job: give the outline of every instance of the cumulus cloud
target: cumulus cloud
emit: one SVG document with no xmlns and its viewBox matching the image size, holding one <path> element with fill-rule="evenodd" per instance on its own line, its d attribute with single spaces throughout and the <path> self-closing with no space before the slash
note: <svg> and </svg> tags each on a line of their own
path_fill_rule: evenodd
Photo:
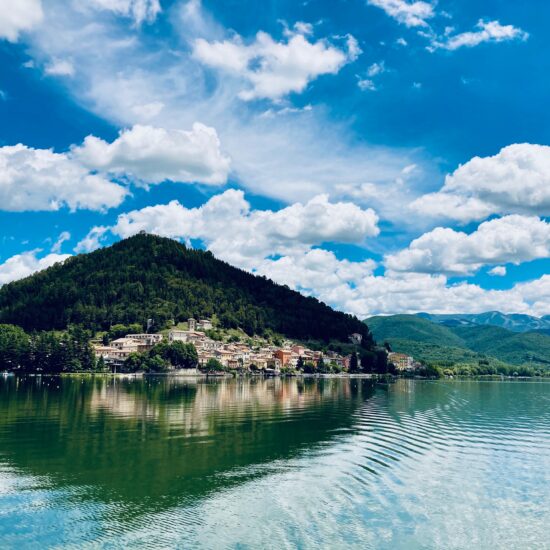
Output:
<svg viewBox="0 0 550 550">
<path fill-rule="evenodd" d="M 99 210 L 118 206 L 127 194 L 127 190 L 123 187 L 89 171 L 73 160 L 66 154 L 55 153 L 51 150 L 35 149 L 20 144 L 13 146 L 0 147 L 0 209 L 10 211 L 21 211 L 44 210 L 54 211 L 66 206 L 72 210 L 80 209 Z"/>
<path fill-rule="evenodd" d="M 113 12 L 118 15 L 128 17 L 134 20 L 135 24 L 139 25 L 145 22 L 153 22 L 161 11 L 160 0 L 84 0 L 86 4 L 96 9 L 107 10 Z"/>
<path fill-rule="evenodd" d="M 46 65 L 44 71 L 46 74 L 54 76 L 73 76 L 75 72 L 74 66 L 69 60 L 61 59 L 54 59 Z"/>
<path fill-rule="evenodd" d="M 345 259 L 340 261 L 333 252 L 319 248 L 315 248 L 305 252 L 301 252 L 275 259 L 265 259 L 259 263 L 254 272 L 307 294 L 323 295 L 325 300 L 330 296 L 331 290 L 344 286 L 354 285 L 371 275 L 376 266 L 376 262 L 370 259 L 359 262 L 353 262 Z"/>
<path fill-rule="evenodd" d="M 368 4 L 382 9 L 391 17 L 400 23 L 410 27 L 428 27 L 427 21 L 435 16 L 434 6 L 430 3 L 418 0 L 411 2 L 404 0 L 367 0 Z"/>
<path fill-rule="evenodd" d="M 71 234 L 67 231 L 63 231 L 59 236 L 55 243 L 53 245 L 50 252 L 58 254 L 61 250 L 63 243 L 71 239 Z"/>
<path fill-rule="evenodd" d="M 365 91 L 376 91 L 377 89 L 375 82 L 371 79 L 364 78 L 358 77 L 358 79 L 357 84 L 360 90 Z"/>
<path fill-rule="evenodd" d="M 277 211 L 263 210 L 252 210 L 241 190 L 229 190 L 213 197 L 201 207 L 188 209 L 176 201 L 163 205 L 152 206 L 120 215 L 115 226 L 111 230 L 116 236 L 125 237 L 144 231 L 173 238 L 199 239 L 218 257 L 245 269 L 254 269 L 267 257 L 307 251 L 314 245 L 332 241 L 362 244 L 366 238 L 378 234 L 377 216 L 372 209 L 363 210 L 354 204 L 341 202 L 331 203 L 326 195 L 320 195 L 303 204 L 297 203 Z"/>
<path fill-rule="evenodd" d="M 210 44 L 226 41 L 230 31 L 217 22 L 198 0 L 176 3 L 165 23 L 172 26 L 167 33 L 137 33 L 119 19 L 102 20 L 93 9 L 76 10 L 74 2 L 49 0 L 44 24 L 27 40 L 27 52 L 40 67 L 53 58 L 64 58 L 69 51 L 76 70 L 75 76 L 64 81 L 68 93 L 81 105 L 119 128 L 131 128 L 136 124 L 149 124 L 154 127 L 190 129 L 197 120 L 216 129 L 224 151 L 231 159 L 231 176 L 248 191 L 289 203 L 308 200 L 319 193 L 333 194 L 337 184 L 358 185 L 369 181 L 384 188 L 393 182 L 404 165 L 414 163 L 421 165 L 425 174 L 439 174 L 437 167 L 429 161 L 427 155 L 418 149 L 375 146 L 363 140 L 357 140 L 347 121 L 334 120 L 322 104 L 300 110 L 283 98 L 277 108 L 263 116 L 256 102 L 244 102 L 238 98 L 239 92 L 253 88 L 238 76 L 213 79 L 210 68 L 190 54 L 197 38 L 207 39 Z M 340 51 L 349 59 L 358 54 L 358 44 L 350 37 L 341 36 L 325 46 Z M 402 210 L 412 198 L 403 193 L 394 198 L 389 206 L 402 217 Z M 190 47 L 174 51 L 174 32 L 180 42 Z M 278 43 L 286 47 L 293 37 L 286 35 Z M 313 45 L 318 42 L 308 34 L 307 41 Z M 260 70 L 253 61 L 251 69 Z"/>
<path fill-rule="evenodd" d="M 352 36 L 347 36 L 346 49 L 341 49 L 324 40 L 310 42 L 306 36 L 309 32 L 310 28 L 301 23 L 286 41 L 277 42 L 266 32 L 258 32 L 253 42 L 247 45 L 239 35 L 229 40 L 209 42 L 202 38 L 195 40 L 193 47 L 193 56 L 207 66 L 231 73 L 248 82 L 249 87 L 238 94 L 245 101 L 262 98 L 277 100 L 292 92 L 301 93 L 310 82 L 324 74 L 336 74 L 346 64 L 355 60 L 361 52 L 357 42 Z"/>
<path fill-rule="evenodd" d="M 517 40 L 524 41 L 528 39 L 529 34 L 521 29 L 510 25 L 501 25 L 498 20 L 489 21 L 479 20 L 476 26 L 476 30 L 452 35 L 452 28 L 443 39 L 434 39 L 431 44 L 432 49 L 444 49 L 453 51 L 463 47 L 473 47 L 483 43 L 496 43 Z"/>
<path fill-rule="evenodd" d="M 517 215 L 511 215 L 482 223 L 473 233 L 469 234 L 448 228 L 439 227 L 412 241 L 408 248 L 397 253 L 386 257 L 385 264 L 390 270 L 426 273 L 445 273 L 459 275 L 468 275 L 485 265 L 508 263 L 517 264 L 539 258 L 546 258 L 550 256 L 550 224 L 536 217 L 529 217 Z"/>
<path fill-rule="evenodd" d="M 383 73 L 386 72 L 385 61 L 375 62 L 369 66 L 366 72 L 366 78 L 360 75 L 356 75 L 358 82 L 358 87 L 363 91 L 376 91 L 377 87 L 374 78 Z"/>
<path fill-rule="evenodd" d="M 525 283 L 519 283 L 507 290 L 487 290 L 475 284 L 466 283 L 450 284 L 444 275 L 416 274 L 392 274 L 384 276 L 372 276 L 364 278 L 360 283 L 352 288 L 348 285 L 332 290 L 333 300 L 328 303 L 338 303 L 340 308 L 363 318 L 369 315 L 380 314 L 411 313 L 422 311 L 429 311 L 435 313 L 454 313 L 458 312 L 477 313 L 494 310 L 510 313 L 517 312 L 540 316 L 547 314 L 550 309 L 550 275 L 545 275 L 539 279 Z"/>
<path fill-rule="evenodd" d="M 376 62 L 370 65 L 367 70 L 367 75 L 368 77 L 372 78 L 386 71 L 385 63 L 386 62 L 382 61 L 380 62 Z"/>
<path fill-rule="evenodd" d="M 495 267 L 489 270 L 487 274 L 494 276 L 506 276 L 507 272 L 507 270 L 505 266 L 495 266 Z"/>
<path fill-rule="evenodd" d="M 17 42 L 19 38 L 20 33 L 31 30 L 40 24 L 43 19 L 43 14 L 41 0 L 18 0 L 10 2 L 5 1 L 0 3 L 0 39 L 4 39 L 13 42 Z"/>
<path fill-rule="evenodd" d="M 230 159 L 221 153 L 219 140 L 215 130 L 200 123 L 194 123 L 191 131 L 179 130 L 169 130 L 149 126 L 135 125 L 132 129 L 122 131 L 117 139 L 110 143 L 94 136 L 86 137 L 82 146 L 72 148 L 72 155 L 91 169 L 141 180 L 147 183 L 159 183 L 166 180 L 181 182 L 194 182 L 215 185 L 226 183 L 230 165 Z"/>
<path fill-rule="evenodd" d="M 443 188 L 438 192 L 425 195 L 414 201 L 410 206 L 417 212 L 434 217 L 442 217 L 459 220 L 465 222 L 482 219 L 493 213 L 497 214 L 514 213 L 526 213 L 544 215 L 550 215 L 550 146 L 523 143 L 510 145 L 502 149 L 498 154 L 488 157 L 475 157 L 446 177 Z"/>
<path fill-rule="evenodd" d="M 77 253 L 85 253 L 93 251 L 101 247 L 102 243 L 102 240 L 107 232 L 108 232 L 109 228 L 104 226 L 98 226 L 91 229 L 85 237 L 85 238 L 78 242 L 74 250 Z"/>
<path fill-rule="evenodd" d="M 49 254 L 41 258 L 36 257 L 39 251 L 35 250 L 22 253 L 11 257 L 0 265 L 0 285 L 6 284 L 13 281 L 26 277 L 36 272 L 50 267 L 56 263 L 65 261 L 71 255 L 65 255 L 54 253 Z"/>
</svg>

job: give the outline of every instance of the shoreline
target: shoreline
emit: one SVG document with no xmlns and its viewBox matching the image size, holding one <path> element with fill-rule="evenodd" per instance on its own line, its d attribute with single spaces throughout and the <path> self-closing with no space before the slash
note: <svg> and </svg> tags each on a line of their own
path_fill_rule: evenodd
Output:
<svg viewBox="0 0 550 550">
<path fill-rule="evenodd" d="M 285 374 L 264 374 L 198 373 L 194 372 L 190 373 L 183 372 L 151 373 L 140 372 L 136 373 L 108 373 L 83 371 L 79 372 L 63 373 L 21 372 L 5 371 L 0 373 L 5 378 L 13 376 L 42 377 L 94 377 L 120 379 L 140 379 L 152 377 L 160 377 L 184 379 L 264 379 L 277 378 L 281 379 L 290 378 L 315 379 L 364 379 L 387 383 L 392 383 L 399 379 L 403 379 L 423 381 L 452 380 L 512 381 L 541 380 L 549 380 L 550 376 L 512 376 L 490 375 L 466 376 L 444 376 L 440 378 L 383 374 L 364 374 L 360 373 L 354 374 L 343 373 L 331 374 L 311 374 L 307 373 Z"/>
</svg>

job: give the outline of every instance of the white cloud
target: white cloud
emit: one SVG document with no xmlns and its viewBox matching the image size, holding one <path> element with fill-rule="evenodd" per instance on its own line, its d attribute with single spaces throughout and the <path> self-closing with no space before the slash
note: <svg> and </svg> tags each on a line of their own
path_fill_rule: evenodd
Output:
<svg viewBox="0 0 550 550">
<path fill-rule="evenodd" d="M 118 15 L 125 16 L 133 19 L 136 25 L 140 25 L 144 22 L 153 22 L 161 11 L 160 0 L 80 0 L 84 2 L 83 5 L 88 5 L 96 9 L 106 10 L 111 11 Z"/>
<path fill-rule="evenodd" d="M 41 0 L 21 0 L 7 1 L 5 0 L 0 3 L 0 39 L 5 39 L 11 42 L 17 42 L 21 32 L 30 31 L 41 23 L 43 19 L 43 14 Z"/>
<path fill-rule="evenodd" d="M 375 82 L 373 79 L 377 76 L 385 72 L 386 72 L 385 62 L 383 61 L 371 64 L 368 68 L 366 72 L 366 78 L 364 78 L 360 75 L 356 75 L 358 82 L 358 87 L 363 91 L 376 91 L 377 87 Z"/>
<path fill-rule="evenodd" d="M 433 18 L 435 15 L 434 7 L 431 3 L 420 1 L 407 2 L 406 0 L 367 0 L 367 4 L 378 7 L 384 10 L 386 14 L 408 27 L 427 27 L 427 20 Z"/>
<path fill-rule="evenodd" d="M 55 153 L 51 150 L 33 149 L 22 144 L 0 147 L 0 209 L 10 211 L 50 210 L 54 211 L 66 206 L 73 210 L 79 209 L 100 210 L 117 206 L 122 202 L 127 193 L 126 189 L 98 175 L 91 173 L 65 154 Z"/>
<path fill-rule="evenodd" d="M 313 34 L 313 25 L 309 23 L 299 21 L 294 24 L 294 28 L 297 33 L 304 35 L 309 35 Z"/>
<path fill-rule="evenodd" d="M 495 267 L 489 270 L 488 273 L 489 274 L 493 276 L 506 276 L 507 272 L 507 270 L 505 266 L 495 266 Z"/>
<path fill-rule="evenodd" d="M 146 104 L 136 105 L 132 106 L 132 110 L 140 121 L 148 121 L 156 117 L 160 114 L 164 107 L 163 103 L 158 101 L 154 101 Z"/>
<path fill-rule="evenodd" d="M 511 215 L 482 223 L 473 233 L 468 234 L 448 228 L 439 227 L 412 241 L 408 248 L 397 253 L 386 257 L 385 264 L 388 269 L 401 272 L 442 273 L 465 275 L 472 273 L 484 265 L 507 263 L 517 264 L 539 258 L 546 258 L 550 256 L 550 224 L 538 218 L 515 215 Z"/>
<path fill-rule="evenodd" d="M 166 180 L 181 182 L 193 182 L 216 185 L 223 184 L 227 181 L 230 164 L 230 159 L 220 152 L 220 142 L 214 129 L 196 122 L 190 131 L 174 130 L 137 125 L 130 129 L 122 131 L 117 139 L 110 143 L 94 136 L 86 137 L 82 146 L 72 148 L 72 155 L 91 169 L 118 175 L 136 178 L 147 183 L 159 183 Z"/>
<path fill-rule="evenodd" d="M 539 279 L 525 283 L 520 283 L 507 290 L 486 290 L 477 285 L 468 283 L 448 284 L 447 278 L 442 275 L 416 274 L 395 274 L 389 276 L 367 277 L 353 288 L 341 286 L 333 291 L 333 304 L 337 303 L 341 309 L 357 315 L 361 318 L 376 314 L 413 313 L 424 311 L 435 313 L 454 313 L 458 312 L 473 313 L 495 310 L 511 313 L 524 313 L 541 316 L 550 312 L 550 275 L 545 275 Z"/>
<path fill-rule="evenodd" d="M 376 91 L 376 85 L 372 79 L 364 79 L 359 77 L 358 80 L 357 84 L 359 88 L 363 91 Z"/>
<path fill-rule="evenodd" d="M 93 251 L 101 247 L 103 238 L 109 229 L 108 227 L 102 226 L 98 226 L 91 229 L 85 237 L 76 246 L 74 250 L 77 253 L 84 253 Z"/>
<path fill-rule="evenodd" d="M 45 73 L 49 75 L 56 76 L 74 76 L 75 70 L 73 64 L 69 60 L 63 59 L 54 59 L 45 66 Z"/>
<path fill-rule="evenodd" d="M 63 231 L 59 236 L 55 243 L 53 245 L 50 252 L 58 254 L 61 250 L 63 243 L 71 239 L 71 234 L 67 231 Z"/>
<path fill-rule="evenodd" d="M 376 266 L 374 260 L 367 260 L 360 262 L 352 262 L 348 260 L 338 260 L 334 253 L 323 249 L 316 248 L 307 251 L 281 257 L 275 260 L 266 259 L 259 263 L 258 267 L 254 269 L 255 273 L 265 276 L 281 284 L 286 284 L 291 288 L 307 294 L 322 294 L 326 300 L 332 289 L 356 283 L 366 277 L 371 275 Z"/>
<path fill-rule="evenodd" d="M 59 0 L 49 0 L 45 24 L 29 38 L 28 53 L 40 67 L 53 57 L 63 58 L 69 52 L 77 70 L 75 76 L 64 83 L 68 91 L 79 104 L 118 127 L 130 128 L 137 123 L 166 128 L 191 128 L 196 120 L 216 129 L 224 151 L 231 159 L 231 177 L 249 192 L 290 203 L 298 201 L 305 202 L 315 195 L 327 193 L 333 196 L 337 185 L 358 186 L 368 181 L 384 190 L 393 184 L 404 165 L 418 163 L 425 177 L 434 179 L 440 175 L 438 169 L 421 150 L 375 146 L 363 140 L 357 140 L 350 125 L 344 120 L 335 121 L 322 103 L 301 111 L 286 100 L 271 113 L 261 116 L 265 109 L 255 102 L 242 102 L 237 96 L 245 87 L 241 78 L 211 78 L 210 70 L 187 53 L 187 49 L 174 50 L 174 33 L 179 33 L 177 39 L 191 49 L 197 37 L 207 38 L 210 43 L 222 41 L 229 35 L 196 0 L 175 6 L 165 23 L 173 25 L 169 33 L 136 33 L 119 19 L 98 19 L 95 10 L 75 11 L 72 3 Z M 380 200 L 376 207 L 402 219 L 403 208 L 419 194 L 413 186 L 392 197 L 391 201 Z M 347 57 L 357 55 L 358 45 L 349 37 L 340 37 L 336 43 Z M 163 104 L 163 109 L 142 107 Z M 280 111 L 286 116 L 270 116 Z"/>
<path fill-rule="evenodd" d="M 351 203 L 331 203 L 326 195 L 320 195 L 303 204 L 297 203 L 277 211 L 251 210 L 241 190 L 229 190 L 213 197 L 199 208 L 187 209 L 176 200 L 164 205 L 153 206 L 120 215 L 111 232 L 123 238 L 144 231 L 173 238 L 199 239 L 218 257 L 246 269 L 254 269 L 266 258 L 277 254 L 282 255 L 306 252 L 314 245 L 332 241 L 350 243 L 363 244 L 367 237 L 378 235 L 377 216 L 371 209 L 364 210 Z"/>
<path fill-rule="evenodd" d="M 308 112 L 313 110 L 312 105 L 308 104 L 301 108 L 291 107 L 285 107 L 278 109 L 269 108 L 260 115 L 261 118 L 272 118 L 276 116 L 279 116 L 292 114 L 296 114 Z"/>
<path fill-rule="evenodd" d="M 385 64 L 384 60 L 380 62 L 377 62 L 370 65 L 367 70 L 367 76 L 371 78 L 372 78 L 386 71 Z"/>
<path fill-rule="evenodd" d="M 62 255 L 54 253 L 48 255 L 42 258 L 36 258 L 39 251 L 35 250 L 22 253 L 11 257 L 0 265 L 0 285 L 6 284 L 13 281 L 26 277 L 36 272 L 50 267 L 56 263 L 65 261 L 71 255 Z"/>
<path fill-rule="evenodd" d="M 459 220 L 465 222 L 482 219 L 492 214 L 519 213 L 550 215 L 550 147 L 525 143 L 507 146 L 494 156 L 481 158 L 476 156 L 446 177 L 444 186 L 439 192 L 427 194 L 414 201 L 411 206 L 417 212 L 434 217 L 442 217 Z"/>
<path fill-rule="evenodd" d="M 510 25 L 501 25 L 498 20 L 488 21 L 479 20 L 476 26 L 478 30 L 451 35 L 452 29 L 448 29 L 448 31 L 443 39 L 434 39 L 431 44 L 431 49 L 444 49 L 453 51 L 462 47 L 473 47 L 483 43 L 487 43 L 491 42 L 496 43 L 507 41 L 519 40 L 524 41 L 528 39 L 529 34 L 521 29 Z"/>
<path fill-rule="evenodd" d="M 209 42 L 201 38 L 195 40 L 193 47 L 193 56 L 207 66 L 231 73 L 248 82 L 250 87 L 240 92 L 239 97 L 245 101 L 262 98 L 278 100 L 292 92 L 301 93 L 310 82 L 324 74 L 335 74 L 346 64 L 355 60 L 361 52 L 356 40 L 352 36 L 348 36 L 346 50 L 340 49 L 323 40 L 311 42 L 306 38 L 304 23 L 300 23 L 295 33 L 291 33 L 287 41 L 276 42 L 270 35 L 264 32 L 258 32 L 253 42 L 247 45 L 243 41 L 241 37 L 237 36 L 230 40 Z"/>
</svg>

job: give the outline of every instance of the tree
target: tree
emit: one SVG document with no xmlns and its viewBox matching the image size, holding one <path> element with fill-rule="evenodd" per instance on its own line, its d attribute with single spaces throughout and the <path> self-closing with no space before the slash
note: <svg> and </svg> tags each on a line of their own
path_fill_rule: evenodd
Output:
<svg viewBox="0 0 550 550">
<path fill-rule="evenodd" d="M 364 373 L 372 373 L 376 371 L 376 356 L 374 352 L 366 352 L 364 351 L 361 355 L 360 361 L 361 371 Z"/>
<path fill-rule="evenodd" d="M 133 373 L 135 372 L 144 371 L 146 368 L 146 358 L 144 354 L 133 352 L 128 355 L 124 362 L 123 371 Z"/>
<path fill-rule="evenodd" d="M 297 367 L 296 367 L 298 371 L 303 371 L 304 367 L 304 361 L 302 356 L 299 356 L 297 363 Z"/>
<path fill-rule="evenodd" d="M 327 373 L 329 370 L 322 356 L 321 356 L 318 361 L 317 364 L 317 371 L 320 373 Z"/>
<path fill-rule="evenodd" d="M 27 364 L 29 359 L 30 345 L 30 341 L 29 337 L 21 328 L 11 325 L 0 325 L 0 369 L 18 369 Z"/>
<path fill-rule="evenodd" d="M 174 367 L 180 369 L 196 368 L 198 364 L 198 355 L 195 346 L 190 343 L 185 343 L 178 341 L 170 343 L 166 342 L 162 342 L 154 346 L 149 353 L 150 357 L 154 357 L 158 356 L 168 362 Z"/>
<path fill-rule="evenodd" d="M 303 367 L 303 372 L 307 374 L 312 374 L 316 372 L 316 369 L 314 363 L 308 361 L 307 363 L 306 361 Z"/>
<path fill-rule="evenodd" d="M 149 357 L 145 360 L 145 369 L 147 372 L 158 373 L 166 372 L 169 368 L 168 362 L 159 356 L 155 356 Z"/>
<path fill-rule="evenodd" d="M 95 370 L 98 372 L 105 372 L 107 369 L 103 356 L 100 356 L 97 361 Z"/>
<path fill-rule="evenodd" d="M 226 370 L 220 361 L 214 358 L 210 358 L 207 362 L 204 369 L 207 372 L 222 372 Z"/>
<path fill-rule="evenodd" d="M 332 361 L 329 366 L 330 366 L 330 371 L 333 373 L 341 373 L 342 371 L 342 367 L 336 363 L 337 362 Z"/>
<path fill-rule="evenodd" d="M 350 359 L 349 370 L 350 373 L 357 373 L 359 372 L 359 368 L 357 355 L 354 351 L 351 355 Z"/>
</svg>

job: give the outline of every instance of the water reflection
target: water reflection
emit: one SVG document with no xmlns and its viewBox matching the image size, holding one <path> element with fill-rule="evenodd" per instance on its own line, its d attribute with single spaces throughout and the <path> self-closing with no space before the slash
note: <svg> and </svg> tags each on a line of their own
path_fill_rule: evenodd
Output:
<svg viewBox="0 0 550 550">
<path fill-rule="evenodd" d="M 372 385 L 364 381 L 322 381 L 266 379 L 225 380 L 210 382 L 201 380 L 189 381 L 164 377 L 133 380 L 43 377 L 4 380 L 0 387 L 0 437 L 2 460 L 5 464 L 32 475 L 47 478 L 57 487 L 64 485 L 87 486 L 89 490 L 82 492 L 82 497 L 132 504 L 130 517 L 196 500 L 212 492 L 266 473 L 257 465 L 290 458 L 305 449 L 325 444 L 342 431 L 350 428 L 354 410 L 373 392 Z M 232 470 L 239 470 L 239 475 L 223 475 Z"/>
<path fill-rule="evenodd" d="M 402 380 L 383 388 L 361 380 L 254 380 L 188 381 L 165 378 L 134 380 L 31 378 L 0 381 L 0 547 L 90 545 L 112 548 L 144 547 L 255 548 L 363 548 L 384 549 L 450 548 L 549 548 L 550 496 L 550 384 L 465 381 L 421 382 Z"/>
</svg>

